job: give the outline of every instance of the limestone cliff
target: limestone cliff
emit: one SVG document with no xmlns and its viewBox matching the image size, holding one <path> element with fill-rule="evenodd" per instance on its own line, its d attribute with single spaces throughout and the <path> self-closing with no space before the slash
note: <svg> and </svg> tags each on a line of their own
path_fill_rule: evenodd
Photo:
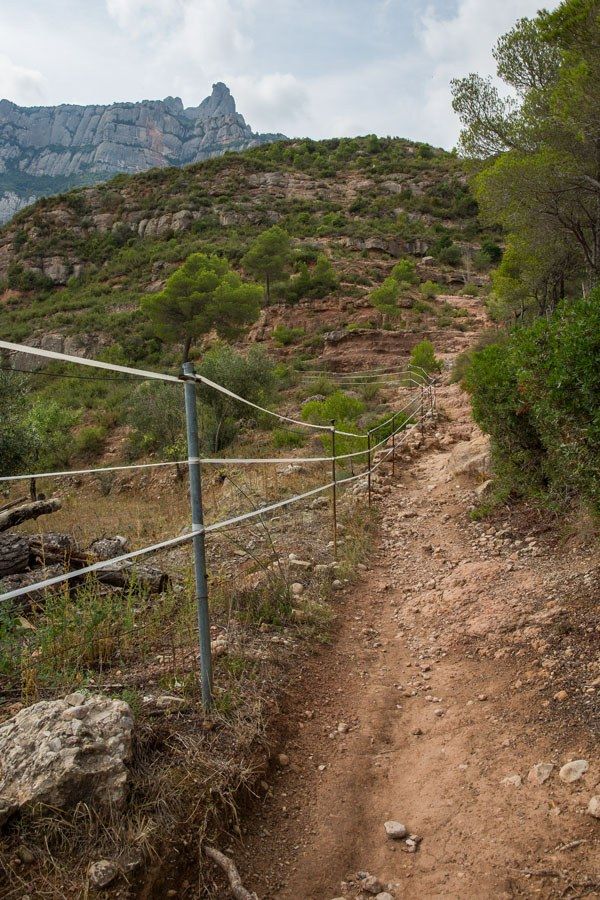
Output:
<svg viewBox="0 0 600 900">
<path fill-rule="evenodd" d="M 208 97 L 197 107 L 185 108 L 179 98 L 168 97 L 164 100 L 96 106 L 20 107 L 7 100 L 0 100 L 0 222 L 7 220 L 20 208 L 38 197 L 58 193 L 77 185 L 98 182 L 119 173 L 137 173 L 154 167 L 179 166 L 220 154 L 228 150 L 239 150 L 284 137 L 280 135 L 254 133 L 236 109 L 235 101 L 226 85 L 217 83 Z"/>
</svg>

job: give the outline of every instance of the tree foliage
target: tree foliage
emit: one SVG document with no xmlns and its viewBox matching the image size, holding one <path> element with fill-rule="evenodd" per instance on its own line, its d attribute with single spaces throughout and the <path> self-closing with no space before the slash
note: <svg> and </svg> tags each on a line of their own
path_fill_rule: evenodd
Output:
<svg viewBox="0 0 600 900">
<path fill-rule="evenodd" d="M 291 253 L 290 238 L 286 231 L 277 225 L 261 233 L 252 244 L 242 259 L 242 267 L 255 277 L 261 279 L 265 285 L 265 294 L 267 303 L 271 302 L 271 286 L 273 282 L 283 277 L 290 259 Z"/>
<path fill-rule="evenodd" d="M 587 289 L 600 280 L 600 53 L 600 10 L 597 0 L 564 0 L 554 13 L 540 12 L 535 19 L 521 19 L 497 44 L 494 52 L 498 74 L 511 92 L 507 98 L 490 81 L 473 74 L 453 82 L 453 105 L 462 120 L 461 149 L 468 156 L 488 159 L 476 181 L 476 196 L 486 220 L 500 223 L 518 240 L 520 253 L 526 243 L 533 247 L 532 254 L 539 264 L 541 254 L 548 257 L 562 244 L 563 283 L 584 271 Z M 552 293 L 557 272 L 551 271 L 547 293 Z"/>
<path fill-rule="evenodd" d="M 393 319 L 400 315 L 400 310 L 398 306 L 398 301 L 400 293 L 400 286 L 397 280 L 393 276 L 389 276 L 385 281 L 371 292 L 370 299 L 373 305 L 379 311 L 381 318 L 383 327 L 388 319 Z"/>
<path fill-rule="evenodd" d="M 163 340 L 174 343 L 183 342 L 183 360 L 187 361 L 192 343 L 199 337 L 208 333 L 214 329 L 220 337 L 235 337 L 243 326 L 254 321 L 258 316 L 262 291 L 258 285 L 244 282 L 230 267 L 225 259 L 212 255 L 194 253 L 167 279 L 164 289 L 159 293 L 147 295 L 141 299 L 141 307 L 151 320 L 158 336 Z"/>
</svg>

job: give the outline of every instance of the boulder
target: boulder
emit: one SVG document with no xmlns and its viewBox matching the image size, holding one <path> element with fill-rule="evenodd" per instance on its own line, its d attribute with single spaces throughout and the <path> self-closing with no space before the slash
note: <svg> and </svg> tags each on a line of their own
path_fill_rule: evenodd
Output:
<svg viewBox="0 0 600 900">
<path fill-rule="evenodd" d="M 0 727 L 0 825 L 16 812 L 28 812 L 35 815 L 36 810 L 48 805 L 57 809 L 70 809 L 82 800 L 100 810 L 119 809 L 125 804 L 134 722 L 130 708 L 125 702 L 98 695 L 87 696 L 78 692 L 57 700 L 40 702 L 24 709 Z"/>
<path fill-rule="evenodd" d="M 489 437 L 480 435 L 468 441 L 463 441 L 455 445 L 449 455 L 447 466 L 450 474 L 455 476 L 484 475 L 490 472 L 491 461 Z"/>
</svg>

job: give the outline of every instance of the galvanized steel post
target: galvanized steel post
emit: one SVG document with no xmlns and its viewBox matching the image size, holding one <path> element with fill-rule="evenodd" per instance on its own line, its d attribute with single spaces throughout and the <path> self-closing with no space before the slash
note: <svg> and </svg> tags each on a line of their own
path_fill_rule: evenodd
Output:
<svg viewBox="0 0 600 900">
<path fill-rule="evenodd" d="M 212 667 L 205 546 L 202 500 L 201 471 L 199 456 L 198 426 L 196 402 L 196 393 L 193 364 L 187 361 L 183 366 L 186 424 L 188 452 L 189 484 L 193 534 L 192 543 L 193 549 L 200 656 L 202 702 L 207 711 L 212 706 Z"/>
<path fill-rule="evenodd" d="M 338 556 L 337 531 L 337 479 L 336 456 L 336 437 L 335 420 L 332 420 L 331 426 L 332 440 L 332 487 L 333 509 L 333 530 L 334 552 L 334 557 L 337 562 Z"/>
<path fill-rule="evenodd" d="M 367 431 L 368 449 L 368 502 L 369 508 L 371 505 L 371 472 L 372 466 L 371 443 L 371 430 Z"/>
<path fill-rule="evenodd" d="M 392 418 L 392 476 L 395 476 L 395 437 L 396 433 L 395 426 L 395 413 Z"/>
</svg>

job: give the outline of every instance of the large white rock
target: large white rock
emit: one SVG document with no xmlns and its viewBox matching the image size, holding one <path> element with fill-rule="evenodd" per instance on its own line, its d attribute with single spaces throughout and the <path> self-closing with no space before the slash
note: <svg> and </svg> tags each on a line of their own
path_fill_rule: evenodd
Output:
<svg viewBox="0 0 600 900">
<path fill-rule="evenodd" d="M 489 437 L 479 434 L 476 438 L 456 444 L 449 455 L 447 466 L 450 474 L 455 476 L 488 474 L 490 470 L 490 446 Z"/>
<path fill-rule="evenodd" d="M 97 695 L 87 696 L 78 692 L 56 701 L 43 701 L 24 709 L 0 727 L 0 826 L 16 811 L 34 812 L 38 804 L 64 809 L 83 801 L 101 808 L 120 808 L 125 801 L 134 722 L 130 707 L 124 702 Z"/>
</svg>

